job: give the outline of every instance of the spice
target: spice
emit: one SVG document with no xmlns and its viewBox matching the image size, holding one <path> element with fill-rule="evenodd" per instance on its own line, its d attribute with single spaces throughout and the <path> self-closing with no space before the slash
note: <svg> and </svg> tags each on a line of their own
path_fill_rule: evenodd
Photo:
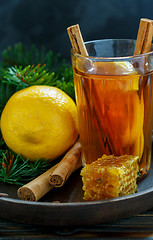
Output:
<svg viewBox="0 0 153 240">
<path fill-rule="evenodd" d="M 135 49 L 134 55 L 143 54 L 149 52 L 151 47 L 152 37 L 152 23 L 153 21 L 149 19 L 144 19 L 143 17 L 140 21 L 138 33 L 137 38 Z"/>
<path fill-rule="evenodd" d="M 68 151 L 65 156 L 61 161 L 38 177 L 27 184 L 19 188 L 17 192 L 19 198 L 23 200 L 30 201 L 37 201 L 52 189 L 56 185 L 54 179 L 54 184 L 50 184 L 49 181 L 50 178 L 53 173 L 56 174 L 57 178 L 55 176 L 55 179 L 62 179 L 62 186 L 68 178 L 72 173 L 74 171 L 80 167 L 81 167 L 81 161 L 80 157 L 81 151 L 81 147 L 79 141 L 77 141 Z"/>
<path fill-rule="evenodd" d="M 64 185 L 65 182 L 72 173 L 73 172 L 82 166 L 81 157 L 81 145 L 79 139 L 66 154 L 59 164 L 58 165 L 58 166 L 51 174 L 49 178 L 49 180 L 50 184 L 56 187 L 60 187 Z"/>
</svg>

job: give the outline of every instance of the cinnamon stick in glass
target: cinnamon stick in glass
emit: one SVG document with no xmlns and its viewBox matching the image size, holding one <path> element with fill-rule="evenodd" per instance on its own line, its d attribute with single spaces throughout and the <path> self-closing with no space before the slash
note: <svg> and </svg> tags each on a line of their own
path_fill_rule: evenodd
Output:
<svg viewBox="0 0 153 240">
<path fill-rule="evenodd" d="M 137 37 L 134 55 L 144 54 L 150 52 L 151 50 L 152 41 L 153 33 L 153 20 L 143 18 L 139 20 L 141 21 L 140 22 Z M 148 78 L 147 74 L 146 76 L 142 76 L 141 81 L 139 88 L 144 90 L 140 91 L 141 93 L 142 91 L 141 98 L 145 99 L 144 100 L 144 111 L 146 112 L 150 112 L 149 106 L 148 102 L 150 102 L 150 96 L 149 91 L 150 93 L 150 87 L 148 86 L 151 86 L 150 81 L 151 81 L 151 77 Z M 148 156 L 147 159 L 145 162 L 143 160 L 140 164 L 140 168 L 143 169 L 145 168 L 145 170 L 148 163 L 149 163 L 150 159 Z M 148 57 L 144 57 L 142 62 L 138 63 L 142 65 L 142 69 L 146 70 L 148 66 L 148 62 L 146 65 L 146 58 Z M 146 124 L 144 124 L 144 130 L 143 135 L 145 139 L 144 132 L 147 137 L 150 133 L 150 129 L 146 127 Z M 145 147 L 144 145 L 144 152 L 147 152 L 148 150 L 148 143 Z M 143 141 L 148 141 L 148 138 Z"/>
<path fill-rule="evenodd" d="M 80 28 L 78 24 L 71 26 L 67 28 L 67 30 L 72 46 L 72 47 L 74 51 L 75 52 L 82 55 L 87 56 L 88 56 L 88 53 L 84 43 L 83 38 L 81 33 Z"/>
<path fill-rule="evenodd" d="M 92 89 L 94 97 L 93 99 L 94 101 L 96 121 L 97 127 L 101 133 L 101 139 L 107 139 L 107 142 L 109 154 L 118 154 L 122 155 L 123 151 L 122 150 L 121 144 L 119 141 L 117 142 L 115 138 L 115 134 L 113 132 L 113 127 L 112 129 L 110 125 L 110 129 L 104 129 L 103 125 L 102 125 L 100 120 L 102 116 L 100 116 L 98 108 L 98 104 L 100 100 L 96 92 L 95 93 L 96 88 L 94 86 L 94 81 L 92 81 Z M 84 56 L 88 56 L 88 53 L 85 45 L 83 39 L 80 29 L 78 24 L 66 28 L 69 36 L 73 51 Z M 89 93 L 88 89 L 90 89 L 89 83 L 85 81 L 84 84 L 86 86 L 82 86 L 84 87 L 85 96 L 87 105 L 90 113 L 89 95 Z M 103 141 L 100 141 L 101 147 L 101 149 L 105 149 L 106 148 L 105 144 L 106 145 Z"/>
<path fill-rule="evenodd" d="M 83 56 L 88 56 L 88 53 L 81 33 L 80 28 L 78 24 L 74 25 L 73 25 L 67 28 L 67 30 L 72 47 L 72 48 L 74 52 L 82 55 Z M 87 81 L 86 86 L 87 84 L 86 88 L 84 85 L 84 90 L 86 103 L 90 113 L 92 114 L 92 112 L 90 108 L 88 92 L 85 88 L 89 89 L 90 87 Z M 101 135 L 101 138 L 104 139 L 103 132 L 101 132 L 100 125 L 100 123 L 98 117 L 96 117 L 95 125 L 96 124 L 97 126 L 97 130 L 98 128 Z M 101 146 L 101 150 L 102 148 L 104 151 L 105 147 L 103 141 L 100 141 Z M 95 114 L 96 116 L 96 113 Z"/>
<path fill-rule="evenodd" d="M 153 29 L 152 31 L 153 26 L 152 25 L 153 21 L 149 19 L 144 18 L 143 17 L 140 21 L 138 32 L 136 43 L 134 55 L 144 54 L 149 52 L 151 48 L 152 37 Z"/>
</svg>

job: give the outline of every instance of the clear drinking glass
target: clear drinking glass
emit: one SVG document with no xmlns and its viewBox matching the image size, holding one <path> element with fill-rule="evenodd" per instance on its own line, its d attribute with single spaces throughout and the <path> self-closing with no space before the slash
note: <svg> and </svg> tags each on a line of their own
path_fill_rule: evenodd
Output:
<svg viewBox="0 0 153 240">
<path fill-rule="evenodd" d="M 82 146 L 82 154 L 83 164 L 90 163 L 96 160 L 104 154 L 117 156 L 126 154 L 129 155 L 139 156 L 139 177 L 144 176 L 148 171 L 150 167 L 151 159 L 152 133 L 152 129 L 153 95 L 152 85 L 153 63 L 153 52 L 134 56 L 135 40 L 116 40 L 111 39 L 107 40 L 98 40 L 85 43 L 89 56 L 82 56 L 72 51 L 71 53 L 77 106 L 78 110 L 80 139 Z"/>
</svg>

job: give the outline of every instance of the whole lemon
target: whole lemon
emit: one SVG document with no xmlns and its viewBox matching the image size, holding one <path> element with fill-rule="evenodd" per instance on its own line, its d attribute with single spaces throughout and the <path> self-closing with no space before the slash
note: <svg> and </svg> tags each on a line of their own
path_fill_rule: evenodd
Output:
<svg viewBox="0 0 153 240">
<path fill-rule="evenodd" d="M 10 149 L 19 154 L 32 161 L 35 161 L 40 158 L 53 160 L 57 158 L 63 154 L 73 145 L 76 140 L 78 135 L 77 124 L 77 111 L 76 106 L 73 100 L 65 93 L 61 90 L 55 87 L 38 85 L 36 86 L 32 86 L 19 91 L 12 95 L 5 106 L 1 116 L 1 129 L 4 140 Z"/>
</svg>

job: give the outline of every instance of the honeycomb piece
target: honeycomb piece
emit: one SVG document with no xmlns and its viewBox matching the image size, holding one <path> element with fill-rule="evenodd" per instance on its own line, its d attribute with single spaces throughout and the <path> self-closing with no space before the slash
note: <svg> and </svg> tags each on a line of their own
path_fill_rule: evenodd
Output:
<svg viewBox="0 0 153 240">
<path fill-rule="evenodd" d="M 112 155 L 106 156 L 108 155 L 104 155 L 94 162 L 90 164 L 86 164 L 84 168 L 81 170 L 81 174 L 83 183 L 84 196 L 84 200 L 89 201 L 97 201 L 99 200 L 115 198 L 135 193 L 137 190 L 137 184 L 136 184 L 138 169 L 139 171 L 138 164 L 138 157 L 130 155 L 116 156 Z"/>
</svg>

